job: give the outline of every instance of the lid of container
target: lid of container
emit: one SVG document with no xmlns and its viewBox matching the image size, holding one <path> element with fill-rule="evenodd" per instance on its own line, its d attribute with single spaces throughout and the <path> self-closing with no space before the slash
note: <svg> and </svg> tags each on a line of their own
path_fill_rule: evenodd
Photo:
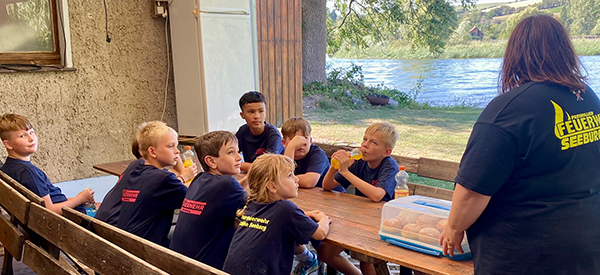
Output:
<svg viewBox="0 0 600 275">
<path fill-rule="evenodd" d="M 405 166 L 399 166 L 399 170 L 406 170 Z"/>
<path fill-rule="evenodd" d="M 190 150 L 191 148 L 191 146 L 185 146 L 186 151 L 187 150 Z"/>
</svg>

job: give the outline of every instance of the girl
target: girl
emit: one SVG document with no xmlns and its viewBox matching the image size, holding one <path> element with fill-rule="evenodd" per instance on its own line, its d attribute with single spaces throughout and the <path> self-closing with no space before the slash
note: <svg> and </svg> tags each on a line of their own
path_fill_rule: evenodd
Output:
<svg viewBox="0 0 600 275">
<path fill-rule="evenodd" d="M 298 179 L 293 173 L 295 166 L 293 160 L 287 156 L 271 154 L 264 154 L 254 161 L 248 173 L 248 181 L 250 189 L 248 203 L 237 215 L 241 217 L 241 221 L 231 243 L 223 270 L 234 275 L 243 274 L 290 274 L 292 266 L 295 243 L 304 244 L 311 238 L 318 240 L 323 240 L 329 232 L 329 219 L 322 211 L 313 211 L 305 213 L 287 199 L 294 198 L 298 195 Z"/>
</svg>

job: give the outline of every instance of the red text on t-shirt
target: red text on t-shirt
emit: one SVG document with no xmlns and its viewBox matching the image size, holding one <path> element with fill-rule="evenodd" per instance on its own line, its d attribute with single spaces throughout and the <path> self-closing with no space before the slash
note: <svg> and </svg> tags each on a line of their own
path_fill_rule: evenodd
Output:
<svg viewBox="0 0 600 275">
<path fill-rule="evenodd" d="M 181 210 L 181 212 L 196 215 L 201 215 L 204 208 L 206 204 L 206 202 L 202 202 L 190 200 L 188 199 L 184 199 Z"/>
</svg>

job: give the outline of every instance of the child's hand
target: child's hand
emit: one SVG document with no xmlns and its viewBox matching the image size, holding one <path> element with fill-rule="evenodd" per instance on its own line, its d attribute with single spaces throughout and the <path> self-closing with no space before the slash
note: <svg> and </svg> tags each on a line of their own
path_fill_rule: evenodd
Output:
<svg viewBox="0 0 600 275">
<path fill-rule="evenodd" d="M 339 165 L 338 171 L 341 173 L 346 172 L 348 171 L 348 167 L 352 164 L 349 153 L 347 151 L 343 150 L 339 150 L 334 153 L 333 152 L 332 158 L 338 159 Z"/>
<path fill-rule="evenodd" d="M 181 176 L 187 181 L 195 177 L 195 176 L 198 172 L 197 169 L 197 165 L 198 164 L 194 163 L 192 165 L 187 167 L 183 167 L 181 172 L 180 175 Z"/>
<path fill-rule="evenodd" d="M 94 192 L 91 188 L 87 188 L 82 191 L 76 196 L 82 202 L 79 204 L 91 203 L 95 203 L 94 196 L 95 190 Z"/>
<path fill-rule="evenodd" d="M 321 211 L 317 210 L 313 210 L 315 211 L 309 211 L 305 213 L 305 215 L 314 220 L 318 222 L 319 222 L 324 219 L 327 219 L 327 223 L 329 223 L 329 218 L 326 214 Z"/>
<path fill-rule="evenodd" d="M 294 150 L 303 146 L 307 146 L 309 144 L 309 140 L 305 137 L 303 136 L 297 135 L 293 137 L 288 144 L 288 147 L 292 148 Z"/>
</svg>

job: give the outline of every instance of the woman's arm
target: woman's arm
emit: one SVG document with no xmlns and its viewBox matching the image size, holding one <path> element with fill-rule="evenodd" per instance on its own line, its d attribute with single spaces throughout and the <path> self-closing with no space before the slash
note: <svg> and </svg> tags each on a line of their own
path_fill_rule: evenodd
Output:
<svg viewBox="0 0 600 275">
<path fill-rule="evenodd" d="M 453 194 L 452 205 L 449 216 L 448 222 L 440 236 L 439 242 L 442 247 L 442 251 L 444 255 L 449 254 L 452 258 L 455 249 L 462 253 L 464 252 L 460 244 L 464 236 L 464 232 L 477 220 L 487 206 L 491 197 L 470 190 L 457 183 Z"/>
</svg>

